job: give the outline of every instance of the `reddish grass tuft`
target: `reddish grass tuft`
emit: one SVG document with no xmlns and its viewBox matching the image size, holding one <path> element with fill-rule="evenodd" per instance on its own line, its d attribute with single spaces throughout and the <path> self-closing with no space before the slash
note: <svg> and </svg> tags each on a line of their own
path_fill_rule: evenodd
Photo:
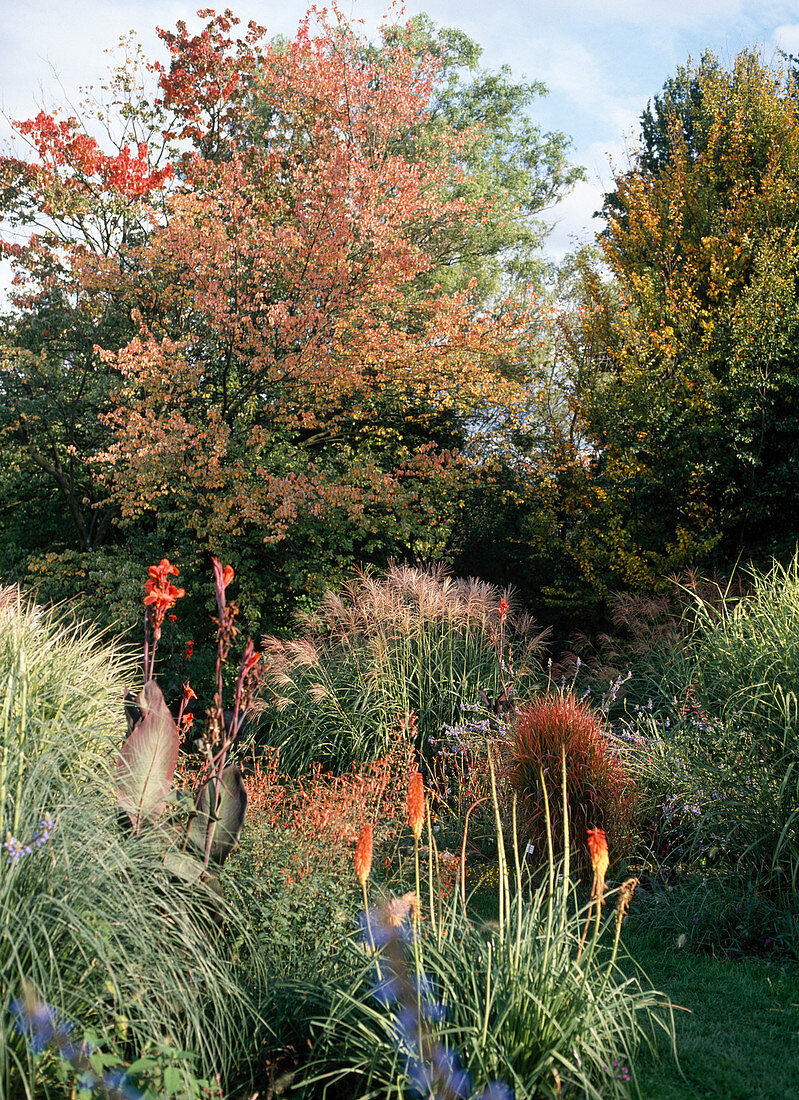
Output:
<svg viewBox="0 0 799 1100">
<path fill-rule="evenodd" d="M 509 730 L 504 746 L 506 773 L 511 789 L 517 794 L 523 842 L 532 842 L 537 860 L 546 860 L 547 846 L 545 807 L 541 784 L 542 771 L 548 799 L 555 855 L 563 851 L 562 766 L 562 747 L 565 751 L 570 844 L 579 869 L 590 870 L 591 861 L 586 840 L 587 830 L 604 829 L 613 857 L 618 857 L 628 845 L 633 811 L 634 786 L 612 748 L 599 716 L 569 692 L 539 699 L 524 707 Z"/>
</svg>

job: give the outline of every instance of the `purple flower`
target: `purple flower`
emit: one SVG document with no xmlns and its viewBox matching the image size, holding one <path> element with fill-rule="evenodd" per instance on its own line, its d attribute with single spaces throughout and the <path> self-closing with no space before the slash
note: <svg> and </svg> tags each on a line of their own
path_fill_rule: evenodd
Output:
<svg viewBox="0 0 799 1100">
<path fill-rule="evenodd" d="M 7 854 L 7 860 L 9 864 L 15 864 L 21 859 L 31 854 L 35 848 L 39 848 L 49 840 L 55 827 L 55 822 L 49 813 L 39 822 L 33 836 L 27 844 L 23 844 L 9 833 L 2 846 Z"/>
<path fill-rule="evenodd" d="M 508 1085 L 501 1081 L 496 1081 L 490 1083 L 474 1100 L 514 1100 L 514 1095 L 513 1091 Z"/>
<path fill-rule="evenodd" d="M 52 1007 L 39 1001 L 31 1005 L 21 1000 L 12 1000 L 9 1007 L 11 1014 L 15 1017 L 16 1028 L 28 1041 L 33 1053 L 39 1053 L 52 1043 L 62 1047 L 67 1041 L 73 1025 L 68 1021 L 59 1021 L 57 1011 Z"/>
<path fill-rule="evenodd" d="M 415 1055 L 409 1057 L 406 1064 L 406 1073 L 412 1088 L 420 1096 L 438 1095 L 444 1089 L 449 1096 L 467 1099 L 471 1091 L 471 1077 L 461 1066 L 457 1053 L 442 1047 L 437 1047 L 428 1060 Z"/>
</svg>

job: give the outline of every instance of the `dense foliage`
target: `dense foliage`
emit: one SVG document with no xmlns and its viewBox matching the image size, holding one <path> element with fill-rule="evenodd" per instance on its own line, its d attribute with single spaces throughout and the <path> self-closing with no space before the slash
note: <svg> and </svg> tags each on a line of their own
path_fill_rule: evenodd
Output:
<svg viewBox="0 0 799 1100">
<path fill-rule="evenodd" d="M 544 89 L 479 69 L 479 48 L 461 33 L 437 29 L 425 18 L 387 28 L 373 45 L 342 18 L 303 20 L 294 40 L 267 42 L 264 29 L 250 23 L 240 38 L 229 14 L 204 13 L 204 27 L 159 31 L 169 62 L 148 61 L 128 42 L 126 62 L 112 76 L 103 105 L 89 101 L 83 118 L 45 113 L 16 125 L 29 150 L 0 160 L 3 214 L 17 239 L 2 246 L 15 269 L 15 285 L 2 332 L 0 442 L 5 457 L 0 494 L 13 519 L 0 551 L 4 574 L 41 582 L 55 594 L 83 593 L 100 615 L 104 604 L 82 582 L 102 564 L 140 566 L 163 552 L 198 570 L 207 551 L 231 553 L 244 589 L 242 609 L 252 627 L 284 627 L 288 605 L 305 592 L 312 601 L 353 562 L 439 556 L 446 548 L 464 486 L 477 478 L 497 426 L 522 403 L 526 352 L 539 326 L 529 284 L 540 281 L 539 245 L 544 231 L 534 216 L 564 192 L 579 173 L 565 163 L 566 138 L 537 131 L 524 111 Z"/>
<path fill-rule="evenodd" d="M 113 764 L 125 729 L 121 701 L 124 685 L 136 675 L 130 656 L 101 644 L 95 631 L 64 626 L 52 615 L 24 605 L 16 591 L 0 593 L 0 680 L 3 696 L 0 718 L 0 852 L 0 1082 L 3 1097 L 64 1096 L 64 1065 L 53 1049 L 41 1059 L 14 1022 L 15 1007 L 35 996 L 48 1006 L 49 1034 L 67 1036 L 76 1049 L 84 1042 L 106 1068 L 144 1057 L 150 1071 L 169 1072 L 177 1083 L 188 1077 L 212 1079 L 216 1073 L 237 1074 L 249 1054 L 244 1033 L 265 1028 L 258 1011 L 258 990 L 264 979 L 263 966 L 254 952 L 246 969 L 240 963 L 253 939 L 242 915 L 253 905 L 240 903 L 236 884 L 228 882 L 226 901 L 185 885 L 165 872 L 161 839 L 154 830 L 137 836 L 119 826 Z M 222 938 L 213 915 L 224 910 L 228 933 Z"/>
<path fill-rule="evenodd" d="M 796 414 L 797 251 L 796 242 L 797 101 L 793 75 L 765 65 L 754 52 L 743 52 L 727 71 L 711 56 L 680 70 L 643 117 L 643 143 L 629 171 L 619 175 L 604 208 L 606 227 L 600 238 L 601 258 L 612 279 L 585 265 L 578 307 L 564 329 L 573 375 L 573 408 L 582 422 L 586 445 L 573 456 L 574 475 L 582 496 L 573 552 L 590 587 L 650 586 L 666 573 L 714 560 L 725 566 L 739 555 L 791 550 L 797 509 Z"/>
<path fill-rule="evenodd" d="M 546 283 L 538 217 L 580 174 L 565 162 L 566 138 L 537 131 L 528 112 L 542 88 L 480 69 L 477 45 L 420 17 L 368 41 L 338 14 L 304 19 L 294 39 L 268 41 L 263 28 L 206 10 L 202 29 L 160 30 L 169 64 L 146 60 L 132 44 L 106 91 L 112 103 L 77 118 L 45 113 L 16 125 L 29 152 L 0 158 L 0 214 L 18 237 L 1 245 L 17 276 L 0 336 L 0 577 L 37 586 L 40 606 L 0 589 L 0 1094 L 192 1100 L 282 1095 L 427 1095 L 431 1100 L 638 1096 L 641 1040 L 673 1025 L 622 946 L 622 923 L 658 936 L 661 960 L 682 951 L 773 957 L 789 988 L 799 953 L 799 772 L 796 356 L 799 204 L 796 76 L 745 51 L 728 69 L 710 55 L 677 71 L 642 116 L 641 147 L 604 202 L 604 232 Z M 67 595 L 107 633 L 145 624 L 143 678 L 126 653 L 41 605 Z M 727 572 L 737 558 L 770 561 L 718 586 L 677 570 L 714 565 Z M 550 663 L 526 607 L 573 636 Z"/>
</svg>

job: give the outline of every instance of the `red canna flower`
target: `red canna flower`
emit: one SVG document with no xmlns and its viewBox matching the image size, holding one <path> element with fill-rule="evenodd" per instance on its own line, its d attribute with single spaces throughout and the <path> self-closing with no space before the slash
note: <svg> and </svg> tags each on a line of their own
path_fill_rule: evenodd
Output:
<svg viewBox="0 0 799 1100">
<path fill-rule="evenodd" d="M 416 841 L 420 839 L 425 817 L 425 799 L 423 779 L 420 771 L 417 770 L 411 774 L 409 781 L 407 800 L 408 820 Z"/>
<path fill-rule="evenodd" d="M 168 617 L 171 623 L 175 623 L 177 620 L 177 615 L 171 613 Z"/>
<path fill-rule="evenodd" d="M 197 698 L 196 694 L 187 682 L 183 684 L 183 697 L 184 705 L 189 703 L 192 700 L 196 700 Z"/>
<path fill-rule="evenodd" d="M 500 620 L 503 624 L 505 622 L 509 609 L 509 605 L 507 601 L 502 597 L 500 601 L 498 609 Z"/>
<path fill-rule="evenodd" d="M 148 572 L 149 577 L 159 588 L 165 588 L 169 583 L 169 577 L 172 575 L 177 576 L 179 572 L 178 568 L 170 563 L 168 559 L 164 558 L 159 565 L 150 566 Z"/>
<path fill-rule="evenodd" d="M 365 889 L 365 884 L 371 870 L 373 854 L 373 826 L 367 822 L 362 827 L 356 846 L 354 860 L 356 876 L 361 884 Z"/>
<path fill-rule="evenodd" d="M 162 621 L 166 611 L 175 605 L 176 600 L 183 597 L 185 593 L 184 588 L 178 588 L 167 581 L 161 585 L 157 580 L 151 578 L 146 581 L 146 594 L 144 600 L 145 606 L 152 605 L 156 616 Z"/>
<path fill-rule="evenodd" d="M 193 652 L 194 644 L 192 640 L 189 640 L 186 645 L 186 649 L 185 653 L 186 659 L 191 659 L 193 656 Z"/>
<path fill-rule="evenodd" d="M 223 570 L 222 579 L 222 583 L 225 589 L 234 578 L 235 574 L 233 567 L 229 565 L 225 565 Z"/>
</svg>

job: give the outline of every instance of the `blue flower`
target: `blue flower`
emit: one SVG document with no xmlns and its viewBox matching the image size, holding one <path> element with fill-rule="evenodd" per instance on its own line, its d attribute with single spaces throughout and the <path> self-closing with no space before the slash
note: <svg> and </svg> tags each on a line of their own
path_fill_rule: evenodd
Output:
<svg viewBox="0 0 799 1100">
<path fill-rule="evenodd" d="M 72 1029 L 72 1024 L 68 1021 L 59 1021 L 57 1011 L 52 1007 L 42 1002 L 36 1002 L 31 1005 L 21 1000 L 13 1000 L 9 1006 L 11 1014 L 15 1017 L 17 1031 L 27 1039 L 33 1053 L 39 1053 L 52 1043 L 61 1046 L 66 1042 Z"/>
<path fill-rule="evenodd" d="M 514 1095 L 513 1091 L 508 1085 L 501 1081 L 496 1081 L 490 1083 L 474 1100 L 514 1100 Z"/>
<path fill-rule="evenodd" d="M 372 991 L 372 995 L 375 1000 L 384 1007 L 388 1007 L 399 998 L 401 987 L 397 978 L 390 974 L 385 974 L 380 970 L 376 975 Z"/>
<path fill-rule="evenodd" d="M 127 1082 L 127 1073 L 119 1069 L 114 1069 L 107 1072 L 102 1079 L 103 1086 L 111 1093 L 128 1100 L 143 1100 L 143 1094 L 131 1086 Z"/>
<path fill-rule="evenodd" d="M 427 1060 L 415 1055 L 407 1059 L 406 1072 L 411 1088 L 420 1096 L 435 1096 L 443 1087 L 452 1097 L 467 1098 L 471 1091 L 471 1078 L 467 1071 L 462 1069 L 457 1053 L 439 1046 Z"/>
</svg>

